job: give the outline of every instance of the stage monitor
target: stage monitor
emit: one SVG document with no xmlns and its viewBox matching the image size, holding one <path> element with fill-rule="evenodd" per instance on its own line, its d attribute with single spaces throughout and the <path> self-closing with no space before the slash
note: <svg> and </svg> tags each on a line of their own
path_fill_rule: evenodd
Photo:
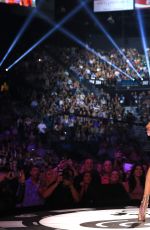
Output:
<svg viewBox="0 0 150 230">
<path fill-rule="evenodd" d="M 94 12 L 103 12 L 118 11 L 133 10 L 134 8 L 134 0 L 94 0 Z"/>
<path fill-rule="evenodd" d="M 36 0 L 0 0 L 0 3 L 4 3 L 14 5 L 18 5 L 26 7 L 35 7 L 36 5 Z"/>
<path fill-rule="evenodd" d="M 149 8 L 150 10 L 150 0 L 135 0 L 135 8 L 138 9 L 148 9 Z"/>
</svg>

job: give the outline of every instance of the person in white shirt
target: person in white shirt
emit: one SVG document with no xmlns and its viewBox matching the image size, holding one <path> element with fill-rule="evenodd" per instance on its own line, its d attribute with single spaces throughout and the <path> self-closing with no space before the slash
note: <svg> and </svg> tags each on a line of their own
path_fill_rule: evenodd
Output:
<svg viewBox="0 0 150 230">
<path fill-rule="evenodd" d="M 38 124 L 37 129 L 38 127 L 39 137 L 40 141 L 44 144 L 46 140 L 46 134 L 47 128 L 46 124 L 42 121 Z"/>
<path fill-rule="evenodd" d="M 38 127 L 39 133 L 45 134 L 46 132 L 47 127 L 43 121 L 42 122 L 38 124 Z"/>
</svg>

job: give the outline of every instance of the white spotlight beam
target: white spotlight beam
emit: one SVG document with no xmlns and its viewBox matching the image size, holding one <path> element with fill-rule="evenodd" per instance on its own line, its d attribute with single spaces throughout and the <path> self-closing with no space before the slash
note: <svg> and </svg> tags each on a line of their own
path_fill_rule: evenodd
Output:
<svg viewBox="0 0 150 230">
<path fill-rule="evenodd" d="M 16 45 L 19 40 L 20 39 L 27 28 L 35 15 L 37 13 L 37 9 L 41 4 L 43 0 L 40 0 L 39 4 L 38 4 L 37 8 L 34 8 L 34 9 L 27 19 L 25 21 L 22 27 L 21 28 L 13 41 L 5 54 L 0 63 L 0 66 L 2 66 L 2 65 L 12 51 Z"/>
<path fill-rule="evenodd" d="M 24 53 L 10 65 L 5 69 L 9 70 L 14 66 L 28 54 L 39 45 L 49 37 L 56 31 L 64 24 L 76 14 L 83 8 L 84 4 L 85 4 L 90 0 L 82 0 L 82 2 L 76 7 L 58 23 L 51 29 L 42 37 L 35 43 Z"/>
<path fill-rule="evenodd" d="M 137 8 L 136 13 L 138 21 L 139 27 L 141 38 L 143 48 L 145 56 L 147 66 L 149 75 L 149 79 L 150 77 L 150 63 L 148 54 L 147 49 L 148 48 L 147 45 L 147 41 L 145 32 L 144 28 L 144 24 L 142 14 L 139 8 L 138 10 Z"/>
<path fill-rule="evenodd" d="M 142 80 L 142 78 L 131 62 L 126 56 L 114 40 L 106 30 L 102 24 L 98 19 L 93 13 L 87 5 L 84 5 L 84 7 L 87 13 L 96 24 L 98 28 L 102 31 L 111 43 L 117 50 L 122 56 L 131 69 L 136 73 L 138 77 Z"/>
</svg>

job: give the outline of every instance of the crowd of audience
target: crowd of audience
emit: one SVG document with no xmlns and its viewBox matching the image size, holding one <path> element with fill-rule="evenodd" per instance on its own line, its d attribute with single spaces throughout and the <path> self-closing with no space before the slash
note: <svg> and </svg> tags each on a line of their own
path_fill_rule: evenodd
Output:
<svg viewBox="0 0 150 230">
<path fill-rule="evenodd" d="M 16 162 L 13 161 L 13 167 L 17 171 L 9 171 L 1 167 L 0 179 L 1 197 L 0 208 L 1 206 L 1 212 L 13 210 L 16 208 L 23 208 L 39 206 L 51 209 L 71 208 L 80 207 L 97 207 L 109 205 L 115 206 L 132 205 L 138 205 L 142 198 L 146 172 L 149 165 L 138 163 L 134 163 L 130 169 L 126 166 L 129 165 L 124 163 L 122 154 L 120 151 L 118 155 L 113 161 L 108 159 L 103 162 L 95 161 L 91 158 L 87 158 L 82 162 L 78 162 L 70 158 L 62 160 L 55 166 L 50 164 L 45 165 L 40 162 L 40 164 L 34 164 L 26 165 L 22 168 L 17 169 Z"/>
<path fill-rule="evenodd" d="M 149 166 L 144 157 L 142 143 L 136 138 L 136 122 L 143 126 L 149 119 L 149 91 L 140 90 L 118 92 L 106 90 L 104 84 L 111 84 L 115 86 L 115 82 L 122 79 L 127 80 L 126 76 L 109 66 L 103 61 L 86 51 L 78 48 L 60 48 L 54 54 L 48 53 L 47 48 L 36 51 L 33 56 L 23 62 L 15 71 L 16 77 L 2 84 L 0 98 L 2 109 L 0 113 L 0 121 L 1 125 L 0 134 L 0 210 L 5 211 L 36 206 L 52 209 L 56 208 L 97 207 L 104 205 L 137 205 L 142 199 L 146 171 Z M 144 56 L 135 49 L 121 49 L 137 69 L 143 79 L 147 80 L 148 73 L 145 64 Z M 103 58 L 112 62 L 124 71 L 137 80 L 137 74 L 128 67 L 128 63 L 114 51 L 106 52 L 102 51 Z M 86 148 L 81 151 L 81 145 L 73 150 L 76 143 L 83 143 L 88 146 L 87 142 L 92 142 L 93 150 Z M 67 148 L 63 149 L 61 143 L 69 146 L 69 154 Z M 96 85 L 102 86 L 97 90 Z M 19 81 L 21 74 L 23 79 Z"/>
<path fill-rule="evenodd" d="M 113 49 L 110 51 L 96 50 L 97 56 L 94 51 L 94 53 L 87 51 L 84 49 L 76 48 L 68 49 L 69 50 L 64 49 L 64 51 L 61 56 L 62 60 L 72 68 L 76 70 L 79 73 L 81 77 L 88 79 L 91 83 L 96 84 L 110 84 L 110 85 L 114 84 L 118 81 L 125 80 L 130 80 L 130 77 L 135 80 L 139 80 L 139 76 L 145 80 L 149 80 L 148 68 L 147 70 L 145 55 L 141 53 L 135 48 L 122 48 L 121 51 L 119 52 Z M 115 68 L 116 65 L 119 69 Z M 120 68 L 123 72 L 119 71 Z M 149 50 L 147 50 L 147 51 L 149 55 Z M 120 52 L 123 54 L 121 56 Z M 127 75 L 123 74 L 126 73 Z"/>
</svg>

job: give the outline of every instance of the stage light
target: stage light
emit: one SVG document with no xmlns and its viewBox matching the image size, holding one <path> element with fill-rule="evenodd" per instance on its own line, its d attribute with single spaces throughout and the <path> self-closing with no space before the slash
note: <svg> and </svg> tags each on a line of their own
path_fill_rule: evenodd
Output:
<svg viewBox="0 0 150 230">
<path fill-rule="evenodd" d="M 142 14 L 140 9 L 137 9 L 136 12 L 138 22 L 141 38 L 142 44 L 145 56 L 147 67 L 149 75 L 150 78 L 150 66 L 149 57 L 148 53 L 149 49 L 147 46 L 146 34 L 145 33 L 144 24 Z"/>
<path fill-rule="evenodd" d="M 43 0 L 40 0 L 40 1 L 36 7 L 36 9 L 35 7 L 29 16 L 25 21 L 23 25 L 15 38 L 8 49 L 6 53 L 2 59 L 0 63 L 0 66 L 2 66 L 2 65 L 6 59 L 17 43 L 27 28 L 35 15 L 37 11 L 37 8 L 42 4 Z"/>
<path fill-rule="evenodd" d="M 130 67 L 137 75 L 141 80 L 141 76 L 140 75 L 133 65 L 130 61 L 128 58 L 127 60 L 127 58 L 123 52 L 119 47 L 112 37 L 110 35 L 106 30 L 102 24 L 98 19 L 93 13 L 87 5 L 85 3 L 84 7 L 86 11 L 91 18 L 95 23 L 97 26 L 105 35 L 111 43 L 118 51 L 123 57 L 126 61 Z M 111 22 L 114 22 L 114 20 L 111 20 L 114 18 L 110 17 Z"/>
<path fill-rule="evenodd" d="M 21 60 L 35 48 L 39 45 L 49 37 L 64 24 L 76 14 L 78 13 L 89 0 L 82 0 L 80 4 L 76 7 L 67 15 L 58 23 L 51 29 L 39 40 L 34 44 L 23 54 L 17 59 L 8 67 L 6 68 L 9 70 Z"/>
</svg>

